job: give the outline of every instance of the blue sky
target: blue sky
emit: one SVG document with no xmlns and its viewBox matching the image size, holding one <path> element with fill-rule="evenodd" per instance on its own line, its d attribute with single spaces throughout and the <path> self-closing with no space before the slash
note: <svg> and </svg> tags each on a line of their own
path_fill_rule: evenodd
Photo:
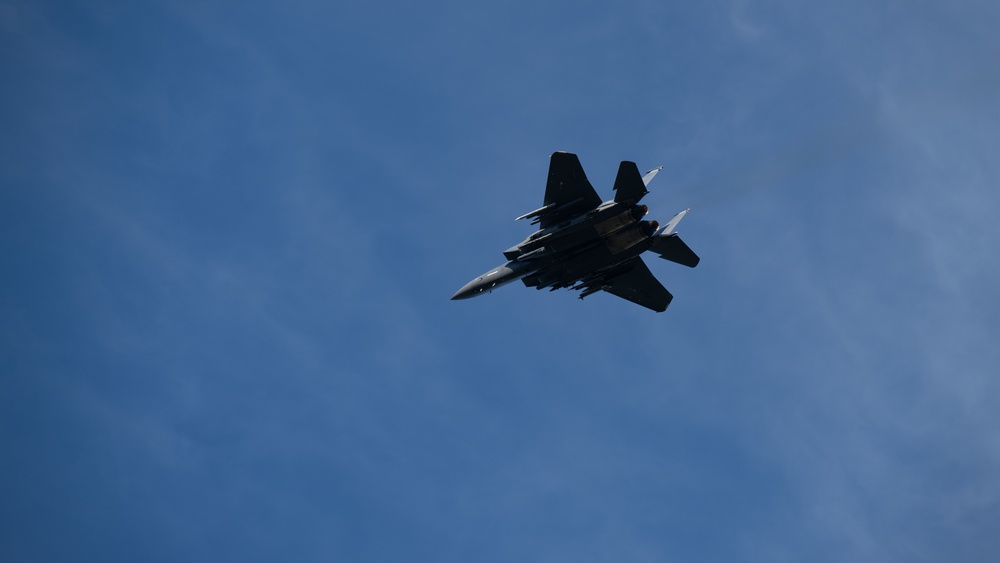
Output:
<svg viewBox="0 0 1000 563">
<path fill-rule="evenodd" d="M 482 6 L 463 2 L 25 2 L 0 2 L 0 449 L 0 556 L 11 561 L 297 560 L 302 561 L 988 561 L 1000 550 L 1000 258 L 1000 70 L 1000 6 L 992 2 L 512 2 Z M 503 260 L 500 252 L 531 232 L 512 218 L 540 206 L 550 152 L 576 152 L 597 190 L 608 198 L 620 159 L 663 168 L 645 201 L 659 220 L 692 207 L 679 231 L 703 262 L 693 270 L 650 258 L 651 269 L 676 298 L 660 316 L 608 295 L 536 292 L 516 284 L 471 301 L 447 301 L 460 285 Z"/>
</svg>

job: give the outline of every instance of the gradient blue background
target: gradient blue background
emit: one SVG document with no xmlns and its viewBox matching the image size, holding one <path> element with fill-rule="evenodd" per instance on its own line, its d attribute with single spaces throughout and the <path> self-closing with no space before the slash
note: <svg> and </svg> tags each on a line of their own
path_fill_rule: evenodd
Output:
<svg viewBox="0 0 1000 563">
<path fill-rule="evenodd" d="M 6 561 L 913 561 L 986 562 L 1000 554 L 1000 5 L 993 1 L 467 2 L 146 2 L 0 1 L 0 558 Z M 500 252 L 532 231 L 512 218 L 540 206 L 551 151 L 576 152 L 600 195 L 608 197 L 620 159 L 664 168 L 645 201 L 661 221 L 691 206 L 679 231 L 703 261 L 693 270 L 650 257 L 651 269 L 676 298 L 660 316 L 603 293 L 582 302 L 569 292 L 535 292 L 516 284 L 471 301 L 447 301 L 460 285 L 503 260 Z"/>
</svg>

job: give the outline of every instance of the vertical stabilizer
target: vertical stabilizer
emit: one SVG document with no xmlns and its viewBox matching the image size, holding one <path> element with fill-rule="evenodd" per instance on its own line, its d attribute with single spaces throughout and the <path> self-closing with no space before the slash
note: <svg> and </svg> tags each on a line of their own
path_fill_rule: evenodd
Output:
<svg viewBox="0 0 1000 563">
<path fill-rule="evenodd" d="M 656 232 L 656 235 L 662 235 L 667 236 L 675 233 L 676 227 L 679 223 L 690 210 L 690 208 L 675 215 L 669 222 Z"/>
<path fill-rule="evenodd" d="M 643 184 L 648 187 L 649 184 L 659 171 L 663 170 L 663 166 L 661 166 L 648 171 L 642 178 Z"/>
<path fill-rule="evenodd" d="M 614 185 L 615 195 L 614 202 L 627 202 L 636 203 L 644 197 L 648 192 L 642 177 L 639 173 L 638 169 L 635 163 L 630 161 L 622 161 Z"/>
</svg>

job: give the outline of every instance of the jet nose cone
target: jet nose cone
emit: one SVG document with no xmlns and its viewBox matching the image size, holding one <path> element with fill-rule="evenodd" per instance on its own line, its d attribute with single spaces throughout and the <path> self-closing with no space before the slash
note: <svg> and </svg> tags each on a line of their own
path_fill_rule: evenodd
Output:
<svg viewBox="0 0 1000 563">
<path fill-rule="evenodd" d="M 462 300 L 474 297 L 483 291 L 483 282 L 482 277 L 479 277 L 466 284 L 451 297 L 451 300 Z"/>
<path fill-rule="evenodd" d="M 456 292 L 450 299 L 453 300 L 461 300 L 470 298 L 475 295 L 474 290 L 471 286 L 471 283 L 464 286 Z"/>
</svg>

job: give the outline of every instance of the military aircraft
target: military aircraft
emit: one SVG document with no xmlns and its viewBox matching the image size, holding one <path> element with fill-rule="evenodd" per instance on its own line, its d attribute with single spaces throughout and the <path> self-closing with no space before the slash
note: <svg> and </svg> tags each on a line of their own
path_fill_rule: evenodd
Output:
<svg viewBox="0 0 1000 563">
<path fill-rule="evenodd" d="M 655 221 L 642 220 L 649 208 L 638 203 L 649 191 L 645 188 L 662 167 L 651 170 L 641 177 L 635 162 L 622 161 L 614 184 L 615 196 L 613 200 L 603 202 L 588 180 L 577 156 L 566 152 L 555 152 L 551 156 L 543 207 L 515 219 L 532 219 L 531 224 L 539 224 L 539 230 L 503 253 L 507 261 L 472 280 L 453 295 L 452 300 L 468 299 L 520 279 L 527 287 L 579 290 L 581 299 L 602 290 L 658 312 L 665 311 L 673 297 L 652 274 L 639 255 L 650 249 L 661 258 L 694 268 L 701 260 L 677 235 L 675 228 L 690 209 L 680 212 L 662 227 Z"/>
</svg>

